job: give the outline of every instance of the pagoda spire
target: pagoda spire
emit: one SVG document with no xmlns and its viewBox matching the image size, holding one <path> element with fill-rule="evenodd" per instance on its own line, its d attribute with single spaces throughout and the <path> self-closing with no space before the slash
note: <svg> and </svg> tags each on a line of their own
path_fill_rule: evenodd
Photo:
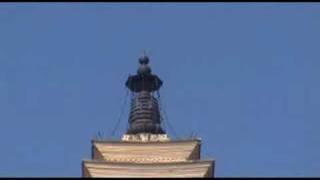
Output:
<svg viewBox="0 0 320 180">
<path fill-rule="evenodd" d="M 161 126 L 159 106 L 157 99 L 154 97 L 152 92 L 159 90 L 163 83 L 161 79 L 156 75 L 152 74 L 151 68 L 149 66 L 149 57 L 144 53 L 139 59 L 139 66 L 136 75 L 130 75 L 126 81 L 126 85 L 129 90 L 135 94 L 131 101 L 131 105 L 129 118 L 128 122 L 129 126 L 126 134 L 138 134 L 142 133 L 157 134 L 165 134 L 165 132 Z"/>
</svg>

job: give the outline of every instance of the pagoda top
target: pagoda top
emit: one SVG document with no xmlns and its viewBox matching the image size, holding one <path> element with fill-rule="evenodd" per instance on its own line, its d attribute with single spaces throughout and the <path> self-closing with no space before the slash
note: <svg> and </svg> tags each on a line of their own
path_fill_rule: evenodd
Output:
<svg viewBox="0 0 320 180">
<path fill-rule="evenodd" d="M 159 90 L 163 83 L 161 79 L 156 75 L 153 75 L 151 69 L 148 64 L 149 62 L 149 57 L 144 54 L 144 55 L 139 58 L 139 62 L 140 64 L 136 75 L 130 75 L 127 80 L 126 82 L 126 86 L 133 92 L 139 92 L 144 91 L 151 92 Z"/>
</svg>

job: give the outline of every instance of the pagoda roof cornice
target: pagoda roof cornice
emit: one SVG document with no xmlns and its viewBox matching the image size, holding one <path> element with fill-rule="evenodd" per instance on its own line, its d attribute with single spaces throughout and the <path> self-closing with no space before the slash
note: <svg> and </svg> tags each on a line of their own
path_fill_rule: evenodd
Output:
<svg viewBox="0 0 320 180">
<path fill-rule="evenodd" d="M 197 141 L 195 142 L 201 143 L 201 139 L 199 138 L 194 138 L 190 139 L 178 139 L 167 141 L 159 142 L 147 141 L 149 142 L 137 141 L 124 141 L 104 139 L 99 140 L 95 139 L 91 140 L 91 142 L 92 144 L 97 143 L 106 143 L 111 144 L 109 143 L 122 144 L 160 144 L 167 144 L 178 143 L 193 142 Z"/>
</svg>

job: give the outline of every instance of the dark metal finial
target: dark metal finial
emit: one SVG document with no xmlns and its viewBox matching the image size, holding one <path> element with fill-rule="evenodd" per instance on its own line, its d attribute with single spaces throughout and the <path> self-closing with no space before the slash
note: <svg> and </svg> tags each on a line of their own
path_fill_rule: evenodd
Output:
<svg viewBox="0 0 320 180">
<path fill-rule="evenodd" d="M 126 134 L 148 133 L 157 134 L 165 134 L 161 127 L 160 114 L 158 102 L 156 98 L 154 98 L 151 92 L 158 91 L 162 84 L 162 82 L 158 76 L 151 73 L 151 68 L 148 66 L 149 60 L 148 56 L 144 53 L 139 59 L 140 64 L 136 75 L 130 75 L 126 82 L 126 86 L 133 92 L 138 93 L 134 97 L 131 102 L 131 107 L 129 119 L 129 127 Z"/>
<path fill-rule="evenodd" d="M 143 51 L 143 55 L 139 58 L 139 62 L 141 65 L 144 64 L 148 64 L 149 63 L 149 59 L 148 56 L 147 56 L 145 51 Z"/>
<path fill-rule="evenodd" d="M 126 83 L 126 85 L 131 91 L 135 92 L 139 92 L 144 90 L 150 92 L 159 90 L 162 84 L 162 82 L 158 77 L 157 75 L 153 75 L 151 69 L 148 64 L 149 63 L 149 59 L 148 56 L 145 55 L 141 57 L 140 56 L 139 61 L 140 65 L 137 71 L 137 74 L 129 77 Z"/>
</svg>

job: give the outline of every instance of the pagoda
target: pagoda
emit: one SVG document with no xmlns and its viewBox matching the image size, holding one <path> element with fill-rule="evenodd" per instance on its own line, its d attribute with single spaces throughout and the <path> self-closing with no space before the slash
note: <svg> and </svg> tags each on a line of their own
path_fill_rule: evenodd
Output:
<svg viewBox="0 0 320 180">
<path fill-rule="evenodd" d="M 158 91 L 164 82 L 156 75 L 152 74 L 149 65 L 149 58 L 144 54 L 139 60 L 139 67 L 136 75 L 129 76 L 125 84 L 128 89 L 132 92 L 133 96 L 131 100 L 130 111 L 128 119 L 128 127 L 126 133 L 122 134 L 122 139 L 116 140 L 92 140 L 91 153 L 91 160 L 82 160 L 82 177 L 117 177 L 121 178 L 142 177 L 214 177 L 214 160 L 204 160 L 200 159 L 201 151 L 201 142 L 200 138 L 172 139 L 171 140 L 161 125 L 161 112 L 160 114 L 158 99 L 154 96 L 154 92 Z"/>
</svg>

